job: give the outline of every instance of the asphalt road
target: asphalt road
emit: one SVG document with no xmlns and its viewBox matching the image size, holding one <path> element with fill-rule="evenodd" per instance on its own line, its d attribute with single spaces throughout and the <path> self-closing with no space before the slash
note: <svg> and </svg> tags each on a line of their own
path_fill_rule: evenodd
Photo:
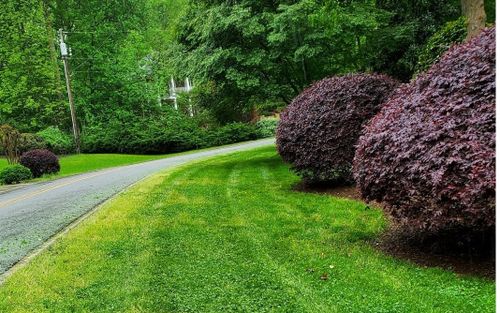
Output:
<svg viewBox="0 0 500 313">
<path fill-rule="evenodd" d="M 174 167 L 190 161 L 237 151 L 273 144 L 275 139 L 266 139 L 251 142 L 152 161 L 133 165 L 112 168 L 63 178 L 48 182 L 37 183 L 25 186 L 0 194 L 0 275 L 6 271 L 16 263 L 72 222 L 104 201 L 134 183 L 149 175 L 164 169 Z"/>
</svg>

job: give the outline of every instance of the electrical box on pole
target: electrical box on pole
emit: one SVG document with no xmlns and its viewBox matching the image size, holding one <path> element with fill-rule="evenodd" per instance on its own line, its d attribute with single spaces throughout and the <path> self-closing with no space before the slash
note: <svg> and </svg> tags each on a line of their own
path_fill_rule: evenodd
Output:
<svg viewBox="0 0 500 313">
<path fill-rule="evenodd" d="M 60 49 L 62 58 L 64 58 L 68 57 L 68 51 L 66 43 L 64 42 L 62 38 L 60 40 Z M 64 35 L 59 35 L 62 36 Z"/>
</svg>

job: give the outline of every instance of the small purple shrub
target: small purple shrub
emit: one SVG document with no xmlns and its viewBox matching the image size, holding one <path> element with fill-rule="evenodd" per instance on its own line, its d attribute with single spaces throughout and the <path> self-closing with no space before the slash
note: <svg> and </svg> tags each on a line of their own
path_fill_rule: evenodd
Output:
<svg viewBox="0 0 500 313">
<path fill-rule="evenodd" d="M 382 104 L 398 85 L 396 81 L 384 75 L 370 74 L 351 74 L 347 76 L 327 78 L 316 83 L 295 98 L 282 114 L 277 131 L 277 145 L 279 153 L 285 161 L 292 164 L 292 168 L 308 183 L 353 183 L 351 168 L 355 150 L 355 146 L 364 123 L 374 116 L 379 110 Z"/>
<path fill-rule="evenodd" d="M 20 164 L 30 169 L 30 170 L 35 178 L 40 177 L 45 174 L 50 174 L 59 172 L 60 168 L 59 160 L 55 154 L 48 150 L 44 149 L 37 149 L 26 152 L 22 155 L 20 159 Z"/>
<path fill-rule="evenodd" d="M 417 77 L 414 81 L 399 88 L 380 112 L 370 121 L 359 141 L 354 162 L 354 176 L 364 198 L 383 202 L 388 213 L 400 224 L 414 230 L 438 231 L 456 229 L 469 229 L 475 231 L 485 231 L 495 226 L 495 28 L 489 28 L 468 42 L 451 48 L 428 72 Z"/>
</svg>

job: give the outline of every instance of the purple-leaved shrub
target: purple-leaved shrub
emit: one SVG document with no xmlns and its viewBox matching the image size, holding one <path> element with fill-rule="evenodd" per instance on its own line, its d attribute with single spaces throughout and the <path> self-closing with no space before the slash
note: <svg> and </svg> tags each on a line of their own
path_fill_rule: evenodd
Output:
<svg viewBox="0 0 500 313">
<path fill-rule="evenodd" d="M 59 172 L 60 168 L 59 160 L 55 154 L 48 150 L 44 149 L 36 149 L 23 153 L 20 159 L 20 164 L 30 169 L 30 170 L 35 178 L 40 177 L 45 174 L 50 174 Z"/>
<path fill-rule="evenodd" d="M 353 183 L 351 171 L 355 148 L 363 124 L 370 119 L 379 111 L 382 104 L 398 85 L 398 82 L 384 75 L 372 74 L 351 74 L 346 76 L 326 78 L 314 84 L 294 99 L 281 115 L 277 131 L 277 145 L 279 153 L 286 162 L 291 163 L 293 170 L 303 177 L 306 183 Z"/>
<path fill-rule="evenodd" d="M 364 199 L 383 202 L 387 211 L 399 224 L 414 230 L 438 231 L 456 229 L 469 229 L 475 231 L 491 230 L 495 224 L 495 28 L 489 28 L 468 42 L 451 48 L 428 72 L 417 77 L 414 81 L 400 87 L 377 115 L 368 124 L 359 141 L 354 162 L 354 176 Z"/>
</svg>

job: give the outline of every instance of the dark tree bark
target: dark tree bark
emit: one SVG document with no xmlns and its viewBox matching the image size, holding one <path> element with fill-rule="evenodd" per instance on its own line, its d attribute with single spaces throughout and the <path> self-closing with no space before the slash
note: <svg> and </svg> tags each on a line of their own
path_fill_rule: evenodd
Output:
<svg viewBox="0 0 500 313">
<path fill-rule="evenodd" d="M 485 27 L 486 19 L 486 15 L 484 7 L 484 0 L 461 0 L 462 13 L 467 19 L 467 40 L 475 36 Z"/>
</svg>

